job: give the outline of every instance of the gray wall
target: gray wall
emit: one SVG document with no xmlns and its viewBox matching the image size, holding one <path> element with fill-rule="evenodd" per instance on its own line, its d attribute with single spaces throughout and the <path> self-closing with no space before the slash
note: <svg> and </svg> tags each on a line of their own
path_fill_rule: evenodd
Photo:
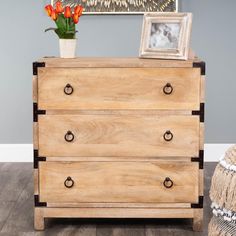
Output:
<svg viewBox="0 0 236 236">
<path fill-rule="evenodd" d="M 54 25 L 44 14 L 43 8 L 47 1 L 21 0 L 14 2 L 14 6 L 7 1 L 1 1 L 1 6 L 0 23 L 1 32 L 0 37 L 0 143 L 32 143 L 32 94 L 31 63 L 38 58 L 45 56 L 58 56 L 58 40 L 52 32 L 44 33 L 45 28 Z M 236 110 L 234 104 L 236 100 L 236 79 L 234 75 L 235 70 L 236 32 L 235 24 L 236 20 L 236 0 L 230 0 L 225 3 L 221 0 L 180 0 L 180 10 L 194 12 L 194 19 L 192 41 L 192 46 L 199 56 L 207 62 L 206 142 L 211 143 L 234 143 L 236 139 Z M 140 40 L 142 16 L 83 16 L 79 25 L 79 39 L 78 56 L 137 56 Z"/>
</svg>

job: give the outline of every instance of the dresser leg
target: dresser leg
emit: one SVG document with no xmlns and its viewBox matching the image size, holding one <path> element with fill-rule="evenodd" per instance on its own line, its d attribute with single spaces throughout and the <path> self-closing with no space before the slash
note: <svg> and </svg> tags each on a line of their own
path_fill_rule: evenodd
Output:
<svg viewBox="0 0 236 236">
<path fill-rule="evenodd" d="M 43 218 L 43 213 L 42 209 L 38 208 L 35 208 L 34 215 L 34 226 L 35 230 L 44 230 L 45 226 L 44 217 Z"/>
<path fill-rule="evenodd" d="M 193 224 L 193 229 L 194 231 L 198 231 L 198 232 L 203 230 L 203 209 L 194 209 L 194 213 Z"/>
</svg>

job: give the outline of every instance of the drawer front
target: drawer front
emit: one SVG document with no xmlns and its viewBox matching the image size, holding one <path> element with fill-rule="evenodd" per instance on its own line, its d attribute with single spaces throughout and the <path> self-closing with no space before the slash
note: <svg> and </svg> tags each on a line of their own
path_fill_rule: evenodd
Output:
<svg viewBox="0 0 236 236">
<path fill-rule="evenodd" d="M 39 167 L 39 181 L 40 201 L 51 203 L 141 203 L 190 203 L 197 202 L 198 198 L 198 164 L 189 162 L 170 163 L 146 162 L 40 162 Z"/>
<path fill-rule="evenodd" d="M 199 110 L 200 78 L 199 69 L 193 68 L 89 68 L 39 68 L 38 93 L 38 103 L 40 109 L 63 109 L 68 110 L 89 109 L 152 109 Z"/>
<path fill-rule="evenodd" d="M 92 156 L 108 157 L 115 156 L 139 156 L 144 157 L 167 156 L 182 157 L 187 156 L 191 157 L 198 156 L 199 148 L 199 116 L 170 116 L 114 115 L 40 115 L 38 120 L 39 124 L 39 154 L 42 156 L 54 156 L 58 157 L 63 156 L 83 156 L 87 157 Z"/>
</svg>

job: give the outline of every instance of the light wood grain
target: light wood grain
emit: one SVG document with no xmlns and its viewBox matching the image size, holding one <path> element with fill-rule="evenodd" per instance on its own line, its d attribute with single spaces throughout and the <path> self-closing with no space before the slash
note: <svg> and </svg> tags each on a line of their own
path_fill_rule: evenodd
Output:
<svg viewBox="0 0 236 236">
<path fill-rule="evenodd" d="M 143 115 L 147 116 L 156 115 L 162 116 L 177 115 L 185 115 L 187 116 L 192 115 L 192 111 L 188 110 L 146 110 L 144 109 L 140 110 L 136 110 L 132 109 L 134 110 L 47 110 L 47 115 Z"/>
<path fill-rule="evenodd" d="M 204 196 L 204 171 L 205 170 L 201 169 L 199 171 L 199 196 Z"/>
<path fill-rule="evenodd" d="M 38 77 L 37 76 L 33 76 L 33 83 L 32 81 L 33 89 L 33 102 L 37 102 L 38 100 Z"/>
<path fill-rule="evenodd" d="M 104 58 L 98 57 L 84 57 L 69 59 L 65 59 L 53 57 L 48 57 L 50 58 L 45 58 L 39 59 L 39 62 L 45 62 L 47 68 L 48 67 L 55 67 L 59 68 L 63 67 L 68 68 L 75 68 L 73 67 L 82 68 L 134 68 L 138 67 L 139 68 L 156 68 L 160 67 L 169 68 L 173 67 L 174 68 L 178 67 L 182 68 L 187 67 L 191 67 L 193 66 L 193 62 L 197 62 L 200 60 L 198 59 L 184 61 L 178 60 L 163 60 L 143 59 L 133 57 L 127 58 L 102 57 Z"/>
<path fill-rule="evenodd" d="M 199 143 L 200 149 L 200 150 L 204 150 L 205 136 L 205 123 L 202 122 L 198 125 L 200 125 L 200 130 L 199 137 L 200 145 Z"/>
<path fill-rule="evenodd" d="M 90 232 L 95 229 L 95 230 L 99 236 L 119 236 L 129 235 L 137 236 L 137 227 L 144 227 L 146 230 L 146 236 L 178 236 L 203 236 L 207 235 L 207 230 L 208 224 L 212 215 L 211 209 L 209 206 L 211 202 L 208 194 L 211 182 L 211 178 L 217 163 L 205 163 L 205 191 L 206 193 L 204 205 L 204 232 L 193 232 L 191 227 L 192 225 L 192 220 L 176 219 L 125 219 L 98 219 L 77 219 L 76 212 L 79 214 L 81 208 L 78 208 L 72 213 L 76 219 L 51 219 L 46 217 L 46 225 L 45 232 L 35 232 L 33 228 L 33 193 L 32 170 L 32 163 L 0 163 L 0 185 L 1 189 L 0 196 L 1 201 L 0 206 L 0 235 L 4 236 L 23 235 L 21 236 L 44 235 L 55 235 L 66 236 L 70 235 L 89 236 L 96 236 Z M 62 214 L 67 218 L 66 213 L 70 213 L 74 210 L 69 209 Z M 23 192 L 24 197 L 18 197 Z M 52 217 L 56 217 L 57 209 L 54 213 L 56 214 Z M 106 212 L 106 207 L 101 209 Z M 167 212 L 170 209 L 163 209 Z M 122 231 L 122 234 L 117 233 Z M 5 183 L 9 180 L 7 184 Z"/>
<path fill-rule="evenodd" d="M 33 122 L 33 145 L 34 149 L 38 149 L 38 122 Z"/>
<path fill-rule="evenodd" d="M 40 201 L 47 202 L 47 207 L 35 208 L 35 229 L 44 229 L 44 219 L 49 217 L 114 218 L 193 218 L 193 227 L 196 231 L 201 229 L 202 221 L 202 210 L 190 208 L 191 203 L 198 203 L 198 196 L 203 194 L 203 170 L 199 170 L 199 163 L 191 162 L 191 157 L 197 157 L 200 150 L 204 149 L 204 123 L 199 123 L 199 116 L 192 116 L 192 110 L 199 110 L 199 102 L 204 102 L 205 76 L 200 76 L 200 68 L 193 68 L 193 62 L 199 62 L 198 58 L 185 61 L 156 60 L 132 58 L 77 58 L 73 59 L 43 58 L 46 67 L 38 68 L 38 76 L 33 76 L 33 101 L 38 103 L 40 109 L 47 110 L 45 115 L 39 115 L 38 123 L 34 123 L 34 148 L 39 150 L 39 155 L 48 157 L 46 162 L 39 162 L 39 169 L 34 171 L 35 181 L 34 193 L 39 195 Z M 76 135 L 74 141 L 69 143 L 64 140 L 64 136 L 69 129 Z M 174 186 L 169 190 L 162 185 L 165 177 L 170 177 L 174 182 Z M 165 95 L 162 88 L 170 82 L 174 89 L 172 95 Z M 75 181 L 75 185 L 69 189 L 64 186 L 64 181 L 69 175 Z M 164 141 L 163 134 L 170 129 L 174 135 L 173 141 L 168 142 Z M 73 95 L 65 95 L 63 91 L 68 82 L 74 87 Z"/>
<path fill-rule="evenodd" d="M 34 195 L 38 195 L 39 193 L 39 176 L 38 169 L 34 169 Z"/>
<path fill-rule="evenodd" d="M 139 116 L 91 115 L 72 116 L 62 115 L 44 115 L 39 117 L 39 152 L 41 156 L 131 156 L 182 156 L 197 156 L 199 151 L 199 118 L 196 116 Z M 70 142 L 65 141 L 64 137 L 68 130 L 74 134 L 74 140 Z M 173 139 L 170 141 L 165 141 L 163 136 L 169 129 L 173 134 Z"/>
<path fill-rule="evenodd" d="M 194 213 L 193 224 L 193 230 L 198 232 L 203 230 L 203 209 L 194 209 Z"/>
<path fill-rule="evenodd" d="M 205 76 L 201 76 L 201 80 L 200 85 L 201 83 L 201 90 L 200 88 L 201 93 L 200 96 L 200 100 L 203 104 L 205 101 Z"/>
<path fill-rule="evenodd" d="M 44 202 L 53 203 L 78 203 L 88 202 L 95 203 L 144 203 L 185 203 L 198 202 L 198 165 L 195 163 L 167 163 L 163 164 L 147 162 L 76 162 L 72 163 L 64 162 L 41 162 L 39 170 L 40 182 L 40 200 Z M 74 185 L 71 189 L 64 187 L 64 182 L 69 175 L 74 181 Z M 170 177 L 174 184 L 172 188 L 168 189 L 162 185 L 166 177 Z"/>
<path fill-rule="evenodd" d="M 82 157 L 74 156 L 76 157 L 67 156 L 63 157 L 49 156 L 48 158 L 47 156 L 47 161 L 67 161 L 71 162 L 76 161 L 82 162 L 80 161 L 92 162 L 105 161 L 107 162 L 112 161 L 131 162 L 129 161 L 136 162 L 163 162 L 170 161 L 174 163 L 177 162 L 181 161 L 186 162 L 191 162 L 191 157 L 174 157 L 176 156 L 170 157 L 165 157 L 167 156 L 161 157 L 156 156 L 154 157 L 139 157 L 133 156 L 125 157 L 121 156 L 113 157 L 115 156 L 100 157 L 96 157 L 92 156 L 86 157 L 80 156 Z"/>
<path fill-rule="evenodd" d="M 199 110 L 200 77 L 197 69 L 193 68 L 148 68 L 144 69 L 140 68 L 95 68 L 91 69 L 85 68 L 39 68 L 38 95 L 39 109 L 66 109 L 71 110 L 89 109 L 93 110 L 100 109 L 110 109 L 114 110 L 121 109 L 141 109 L 182 110 Z M 172 94 L 167 95 L 162 91 L 167 82 L 171 84 L 173 88 Z M 73 87 L 74 91 L 71 95 L 64 95 L 64 88 L 68 83 Z"/>
<path fill-rule="evenodd" d="M 201 231 L 202 227 L 203 215 L 203 213 L 201 209 L 195 211 L 195 215 L 196 215 L 193 221 L 193 229 L 196 231 Z M 204 122 L 200 122 L 200 135 L 199 133 L 200 139 L 200 150 L 204 150 L 205 137 L 205 124 Z M 199 196 L 203 196 L 204 194 L 204 170 L 202 169 L 203 170 L 199 170 Z M 205 103 L 205 76 L 203 75 L 202 74 L 200 82 L 201 86 L 200 93 L 200 99 L 201 103 Z"/>
<path fill-rule="evenodd" d="M 131 208 L 127 209 L 123 208 L 106 208 L 105 210 L 102 208 L 42 208 L 43 214 L 46 219 L 47 217 L 54 218 L 52 217 L 60 218 L 69 217 L 74 218 L 72 217 L 79 218 L 77 217 L 86 218 L 193 218 L 193 209 L 147 209 Z"/>
<path fill-rule="evenodd" d="M 41 208 L 35 208 L 34 211 L 34 226 L 35 230 L 44 230 L 45 226 L 44 217 L 44 210 Z"/>
<path fill-rule="evenodd" d="M 60 203 L 60 207 L 72 207 L 76 208 L 80 207 L 85 208 L 148 208 L 152 209 L 156 208 L 160 209 L 165 208 L 163 209 L 182 208 L 190 208 L 192 204 L 188 203 L 68 203 Z M 58 203 L 49 203 L 48 202 L 47 207 L 58 207 Z"/>
</svg>

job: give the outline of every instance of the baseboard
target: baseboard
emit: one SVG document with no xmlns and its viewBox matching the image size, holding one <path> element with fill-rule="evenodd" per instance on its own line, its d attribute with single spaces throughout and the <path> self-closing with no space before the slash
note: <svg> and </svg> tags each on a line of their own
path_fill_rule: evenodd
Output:
<svg viewBox="0 0 236 236">
<path fill-rule="evenodd" d="M 226 150 L 234 144 L 206 144 L 204 145 L 205 151 L 205 162 L 218 162 L 221 157 L 225 154 Z"/>
<path fill-rule="evenodd" d="M 0 162 L 33 162 L 33 145 L 31 144 L 0 144 Z"/>
<path fill-rule="evenodd" d="M 33 145 L 31 144 L 0 144 L 0 162 L 33 162 Z M 205 144 L 205 162 L 217 162 L 219 159 L 232 144 Z"/>
</svg>

